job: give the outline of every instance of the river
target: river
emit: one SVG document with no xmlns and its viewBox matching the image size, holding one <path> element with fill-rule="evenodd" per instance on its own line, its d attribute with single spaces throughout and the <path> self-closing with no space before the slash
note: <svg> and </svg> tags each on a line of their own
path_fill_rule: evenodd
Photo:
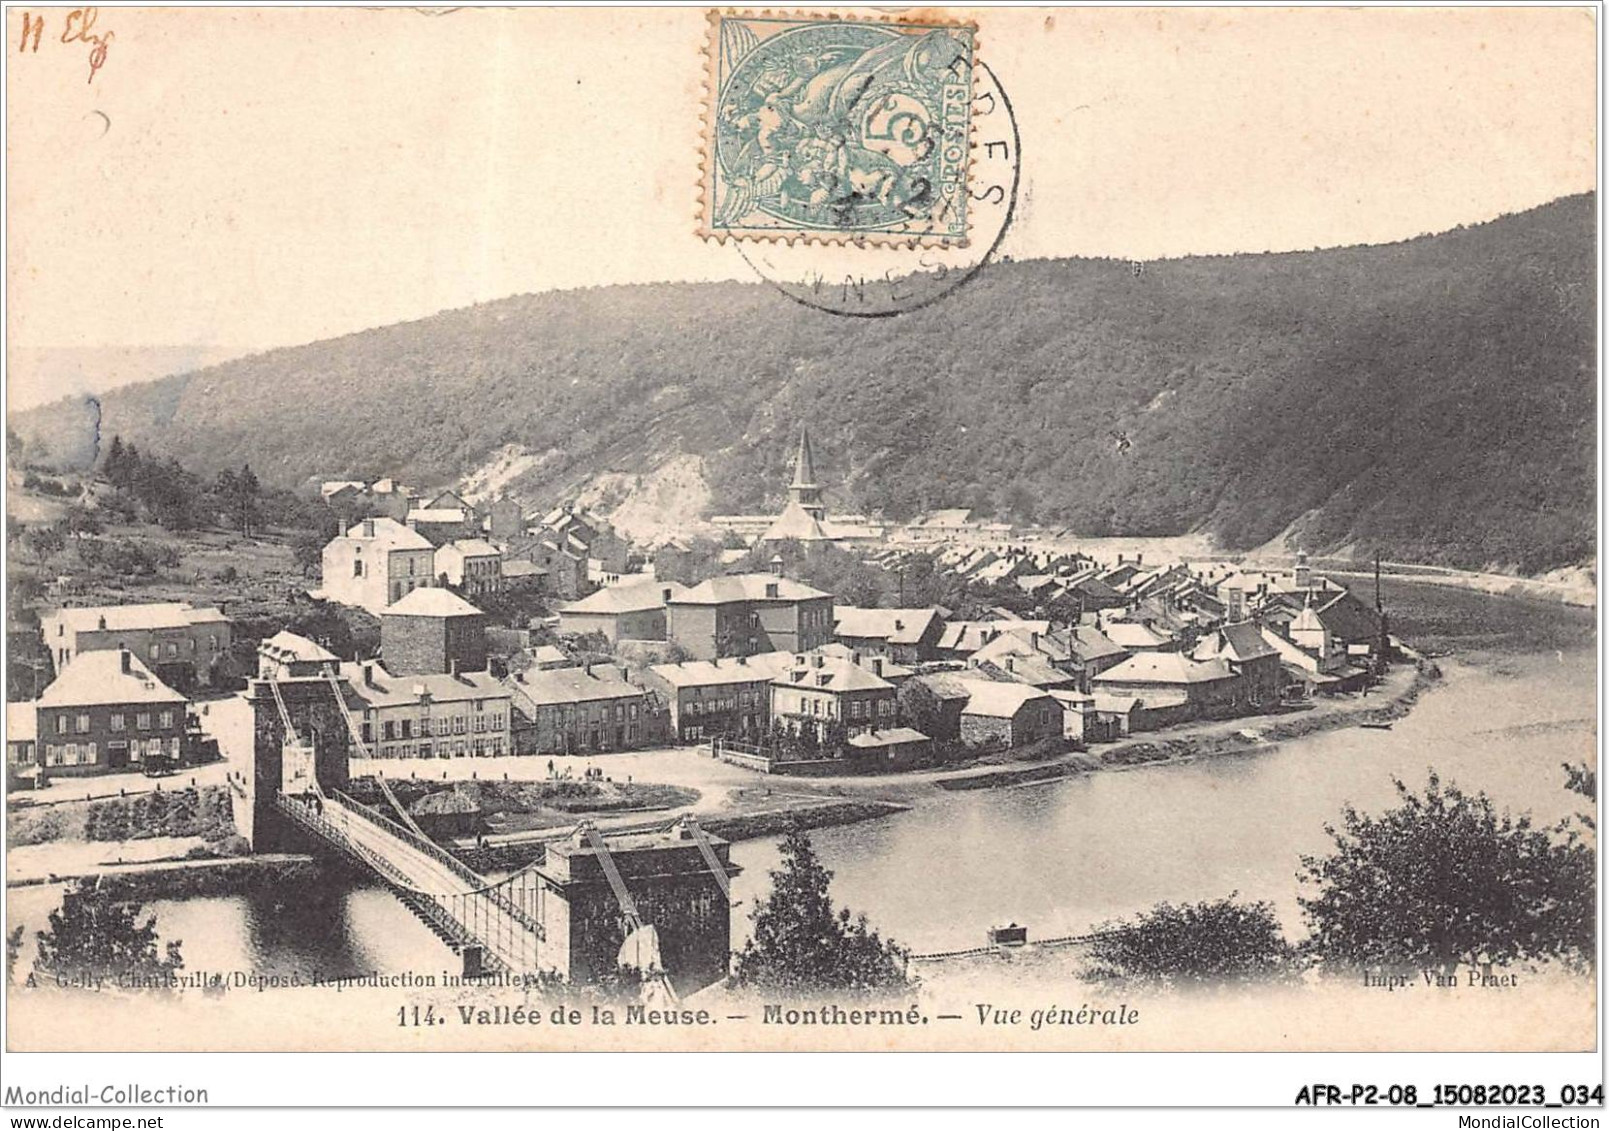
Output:
<svg viewBox="0 0 1609 1131">
<path fill-rule="evenodd" d="M 1500 805 L 1550 823 L 1584 807 L 1584 800 L 1564 790 L 1561 762 L 1594 760 L 1596 676 L 1593 611 L 1395 580 L 1386 587 L 1393 630 L 1412 643 L 1452 653 L 1440 660 L 1446 675 L 1392 731 L 1348 729 L 1314 735 L 1263 750 L 996 790 L 944 793 L 889 819 L 814 832 L 812 842 L 834 875 L 833 896 L 918 953 L 981 946 L 987 926 L 1015 920 L 1040 938 L 1076 933 L 1158 903 L 1238 896 L 1273 901 L 1288 932 L 1299 935 L 1298 872 L 1303 853 L 1322 853 L 1330 844 L 1324 829 L 1349 804 L 1366 811 L 1387 807 L 1394 799 L 1393 775 L 1421 787 L 1430 767 L 1468 791 L 1484 790 Z M 320 892 L 152 901 L 161 935 L 182 940 L 188 967 L 337 976 L 380 970 L 455 969 L 451 953 L 382 889 L 341 885 Z M 732 858 L 746 870 L 734 885 L 734 945 L 747 933 L 748 917 L 778 859 L 778 841 L 767 839 L 734 844 Z M 10 891 L 12 922 L 42 923 L 57 893 L 41 888 Z"/>
</svg>

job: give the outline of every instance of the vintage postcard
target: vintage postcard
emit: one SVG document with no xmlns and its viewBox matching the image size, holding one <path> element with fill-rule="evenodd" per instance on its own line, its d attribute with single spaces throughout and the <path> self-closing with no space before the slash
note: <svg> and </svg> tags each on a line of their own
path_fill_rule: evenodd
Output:
<svg viewBox="0 0 1609 1131">
<path fill-rule="evenodd" d="M 364 9 L 7 8 L 5 1046 L 12 1051 L 1592 1051 L 1597 1030 L 1597 11 L 1590 8 Z M 1426 1078 L 1390 1103 L 1601 1104 L 1601 1084 L 1542 1077 L 1484 1099 Z"/>
</svg>

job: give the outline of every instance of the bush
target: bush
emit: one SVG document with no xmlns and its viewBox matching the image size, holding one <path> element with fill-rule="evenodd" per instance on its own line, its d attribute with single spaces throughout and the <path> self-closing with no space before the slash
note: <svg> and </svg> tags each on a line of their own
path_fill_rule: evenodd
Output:
<svg viewBox="0 0 1609 1131">
<path fill-rule="evenodd" d="M 1223 900 L 1186 905 L 1162 903 L 1133 920 L 1104 923 L 1091 949 L 1091 979 L 1122 981 L 1161 988 L 1201 987 L 1292 980 L 1302 973 L 1295 949 L 1285 940 L 1271 903 L 1236 903 L 1233 893 Z"/>
</svg>

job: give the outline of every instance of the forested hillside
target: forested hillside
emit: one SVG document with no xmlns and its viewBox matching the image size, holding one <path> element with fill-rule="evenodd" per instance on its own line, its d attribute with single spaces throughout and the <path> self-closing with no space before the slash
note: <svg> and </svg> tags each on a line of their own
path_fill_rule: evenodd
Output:
<svg viewBox="0 0 1609 1131">
<path fill-rule="evenodd" d="M 1594 200 L 1581 195 L 1487 224 L 1389 246 L 1150 263 L 1070 260 L 998 264 L 939 304 L 893 319 L 854 321 L 803 309 L 763 283 L 628 286 L 526 296 L 241 360 L 106 395 L 99 428 L 206 472 L 248 461 L 264 480 L 290 486 L 312 477 L 399 475 L 420 485 L 454 481 L 508 445 L 534 458 L 510 489 L 534 502 L 549 501 L 603 471 L 646 472 L 679 453 L 699 454 L 718 510 L 777 506 L 797 424 L 810 423 L 820 472 L 838 506 L 904 516 L 928 507 L 957 506 L 1099 534 L 1214 533 L 1228 548 L 1259 545 L 1295 524 L 1308 549 L 1379 548 L 1392 558 L 1537 571 L 1590 559 L 1595 549 Z M 83 406 L 58 405 L 14 418 L 12 428 L 66 453 L 62 421 L 85 436 Z"/>
</svg>

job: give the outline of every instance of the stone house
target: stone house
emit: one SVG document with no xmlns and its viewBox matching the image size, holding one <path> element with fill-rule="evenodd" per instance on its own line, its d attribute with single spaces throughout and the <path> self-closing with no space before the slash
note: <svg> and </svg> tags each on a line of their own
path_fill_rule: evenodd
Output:
<svg viewBox="0 0 1609 1131">
<path fill-rule="evenodd" d="M 40 629 L 58 672 L 82 652 L 128 650 L 135 655 L 166 685 L 180 689 L 209 687 L 228 676 L 226 659 L 232 639 L 232 624 L 216 607 L 198 607 L 182 602 L 62 608 L 41 616 Z"/>
<path fill-rule="evenodd" d="M 1200 661 L 1178 652 L 1145 652 L 1133 656 L 1123 663 L 1094 677 L 1092 683 L 1095 694 L 1124 699 L 1133 698 L 1142 700 L 1146 707 L 1155 710 L 1183 703 L 1182 717 L 1220 717 L 1236 713 L 1243 708 L 1247 700 L 1245 684 L 1223 658 Z"/>
<path fill-rule="evenodd" d="M 78 776 L 137 768 L 152 755 L 177 762 L 184 756 L 188 703 L 184 696 L 161 682 L 145 664 L 128 650 L 84 652 L 71 659 L 35 703 L 37 752 L 40 765 L 49 776 Z"/>
<path fill-rule="evenodd" d="M 674 582 L 644 581 L 608 586 L 580 600 L 562 606 L 559 610 L 559 631 L 567 636 L 599 632 L 612 645 L 622 640 L 665 640 L 667 630 L 666 604 L 685 588 Z"/>
<path fill-rule="evenodd" d="M 435 546 L 421 534 L 390 518 L 364 519 L 323 547 L 321 593 L 327 599 L 363 608 L 376 615 L 415 589 L 434 586 L 436 575 L 434 565 Z"/>
<path fill-rule="evenodd" d="M 364 745 L 370 758 L 446 758 L 499 756 L 511 752 L 511 695 L 501 683 L 485 671 L 461 671 L 455 674 L 394 673 L 377 661 L 341 664 L 349 710 L 358 721 Z"/>
<path fill-rule="evenodd" d="M 1283 678 L 1282 664 L 1278 650 L 1266 641 L 1259 626 L 1249 621 L 1224 626 L 1201 638 L 1190 655 L 1198 661 L 1222 660 L 1242 682 L 1241 694 L 1248 706 L 1255 707 L 1269 707 L 1278 703 Z"/>
<path fill-rule="evenodd" d="M 669 726 L 672 737 L 682 742 L 698 742 L 717 736 L 757 739 L 768 731 L 771 715 L 771 681 L 794 664 L 794 655 L 781 651 L 715 660 L 700 660 L 653 665 L 643 672 L 643 684 L 663 697 L 669 712 Z"/>
<path fill-rule="evenodd" d="M 438 580 L 445 579 L 445 583 L 471 598 L 500 593 L 503 587 L 501 551 L 483 539 L 460 539 L 437 547 L 434 557 L 434 566 Z"/>
<path fill-rule="evenodd" d="M 939 641 L 944 628 L 944 620 L 937 608 L 890 609 L 836 606 L 834 636 L 839 642 L 867 654 L 876 653 L 886 655 L 896 663 L 909 664 L 932 661 L 937 658 Z"/>
<path fill-rule="evenodd" d="M 516 754 L 576 754 L 638 749 L 658 737 L 659 719 L 645 690 L 620 678 L 617 668 L 596 669 L 590 667 L 523 671 L 503 682 L 513 697 L 516 715 L 514 740 Z"/>
<path fill-rule="evenodd" d="M 381 654 L 389 671 L 402 675 L 485 671 L 489 665 L 485 615 L 477 608 L 448 590 L 439 587 L 415 590 L 381 613 Z"/>
<path fill-rule="evenodd" d="M 998 742 L 1013 748 L 1028 745 L 1046 738 L 1062 735 L 1064 728 L 1063 707 L 1046 692 L 1025 684 L 972 679 L 962 681 L 969 698 L 959 714 L 959 738 L 968 745 Z"/>
<path fill-rule="evenodd" d="M 898 711 L 896 686 L 855 661 L 818 652 L 792 655 L 792 662 L 770 682 L 770 717 L 797 734 L 811 727 L 818 738 L 824 738 L 832 725 L 839 724 L 851 736 L 879 727 L 892 727 L 896 722 Z"/>
<path fill-rule="evenodd" d="M 712 659 L 774 651 L 805 653 L 829 643 L 833 632 L 833 596 L 784 577 L 765 574 L 747 574 L 711 578 L 679 593 L 667 602 L 667 638 L 681 645 L 693 659 Z"/>
</svg>

